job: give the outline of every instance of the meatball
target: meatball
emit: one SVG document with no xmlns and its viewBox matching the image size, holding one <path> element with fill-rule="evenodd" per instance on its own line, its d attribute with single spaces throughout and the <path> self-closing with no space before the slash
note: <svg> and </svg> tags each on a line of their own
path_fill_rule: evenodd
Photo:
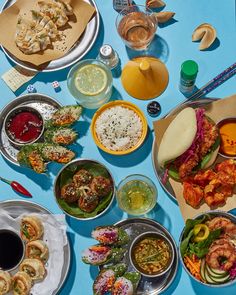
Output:
<svg viewBox="0 0 236 295">
<path fill-rule="evenodd" d="M 89 184 L 92 180 L 93 176 L 86 170 L 85 169 L 81 169 L 75 173 L 73 177 L 73 181 L 76 185 L 76 186 L 80 187 L 78 186 Z"/>
<path fill-rule="evenodd" d="M 89 213 L 93 211 L 94 211 L 97 206 L 99 202 L 99 198 L 98 197 L 95 193 L 90 190 L 86 191 L 85 190 L 83 194 L 81 194 L 78 202 L 78 206 L 81 210 L 86 212 Z"/>
<path fill-rule="evenodd" d="M 92 181 L 90 186 L 93 192 L 97 194 L 99 197 L 103 197 L 110 193 L 112 189 L 112 184 L 110 179 L 100 176 L 96 176 L 98 177 L 94 177 Z"/>
<path fill-rule="evenodd" d="M 77 201 L 79 197 L 77 190 L 77 189 L 74 183 L 70 183 L 65 185 L 61 188 L 61 198 L 65 200 L 68 203 L 73 203 Z"/>
</svg>

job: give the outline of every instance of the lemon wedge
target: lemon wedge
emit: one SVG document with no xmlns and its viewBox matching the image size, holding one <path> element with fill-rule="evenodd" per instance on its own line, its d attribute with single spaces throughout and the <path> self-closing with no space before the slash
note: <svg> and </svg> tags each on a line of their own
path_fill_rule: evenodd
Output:
<svg viewBox="0 0 236 295">
<path fill-rule="evenodd" d="M 107 75 L 104 69 L 103 69 L 99 66 L 94 64 L 90 64 L 82 67 L 78 70 L 75 76 L 75 86 L 78 90 L 80 92 L 85 95 L 89 96 L 93 96 L 97 95 L 102 92 L 105 88 L 107 84 Z"/>
</svg>

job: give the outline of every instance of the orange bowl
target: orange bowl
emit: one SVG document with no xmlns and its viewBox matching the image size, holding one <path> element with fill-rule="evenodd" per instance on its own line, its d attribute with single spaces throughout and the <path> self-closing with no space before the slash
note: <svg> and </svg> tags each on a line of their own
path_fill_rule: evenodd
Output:
<svg viewBox="0 0 236 295">
<path fill-rule="evenodd" d="M 91 124 L 91 131 L 93 139 L 97 146 L 102 150 L 110 154 L 117 155 L 123 155 L 128 154 L 134 151 L 140 147 L 144 141 L 146 137 L 148 128 L 147 122 L 145 116 L 141 110 L 134 104 L 126 101 L 118 100 L 116 101 L 112 101 L 104 105 L 97 110 L 93 117 Z M 140 119 L 142 123 L 142 133 L 138 141 L 135 145 L 130 148 L 123 150 L 112 150 L 107 147 L 103 145 L 98 136 L 96 130 L 96 122 L 100 115 L 106 110 L 118 106 L 120 106 L 128 109 L 133 111 Z"/>
</svg>

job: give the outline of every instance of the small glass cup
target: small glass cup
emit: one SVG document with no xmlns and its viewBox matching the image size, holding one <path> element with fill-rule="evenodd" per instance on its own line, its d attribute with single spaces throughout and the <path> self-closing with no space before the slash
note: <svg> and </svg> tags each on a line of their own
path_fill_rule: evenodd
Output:
<svg viewBox="0 0 236 295">
<path fill-rule="evenodd" d="M 144 6 L 140 5 L 133 5 L 123 9 L 118 15 L 116 19 L 116 27 L 119 34 L 122 39 L 127 46 L 132 49 L 137 50 L 145 50 L 149 45 L 153 39 L 156 32 L 157 26 L 157 21 L 155 16 L 152 10 Z"/>
<path fill-rule="evenodd" d="M 68 74 L 67 79 L 67 85 L 70 92 L 78 101 L 83 107 L 90 109 L 94 109 L 98 108 L 104 104 L 110 99 L 112 92 L 112 86 L 113 80 L 111 70 L 103 63 L 95 59 L 88 59 L 79 62 L 72 67 Z M 78 76 L 78 71 L 85 67 L 90 65 L 96 67 L 100 72 L 102 76 L 105 76 L 105 83 L 101 89 L 101 90 L 94 94 L 82 92 L 76 86 L 76 79 Z M 89 74 L 86 78 L 87 87 L 88 91 L 94 86 L 94 80 L 90 85 L 88 84 L 90 79 Z"/>
<path fill-rule="evenodd" d="M 121 209 L 131 215 L 142 215 L 147 213 L 153 209 L 157 201 L 157 190 L 155 185 L 151 179 L 146 176 L 139 174 L 134 174 L 128 176 L 121 181 L 118 186 L 117 191 L 117 196 L 116 194 L 118 204 Z"/>
</svg>

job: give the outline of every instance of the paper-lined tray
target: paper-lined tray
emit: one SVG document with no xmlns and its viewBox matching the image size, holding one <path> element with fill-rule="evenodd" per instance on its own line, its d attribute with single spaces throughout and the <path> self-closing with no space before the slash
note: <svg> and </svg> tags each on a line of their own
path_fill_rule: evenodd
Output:
<svg viewBox="0 0 236 295">
<path fill-rule="evenodd" d="M 191 218 L 199 214 L 210 210 L 209 206 L 204 202 L 200 207 L 196 209 L 192 207 L 186 203 L 183 197 L 183 187 L 181 183 L 170 179 L 165 183 L 163 182 L 162 178 L 164 174 L 164 170 L 159 167 L 157 160 L 158 147 L 160 143 L 164 133 L 166 129 L 170 123 L 179 111 L 188 106 L 195 108 L 202 107 L 206 110 L 206 114 L 216 122 L 216 123 L 224 118 L 229 117 L 236 116 L 236 95 L 223 99 L 217 101 L 206 99 L 202 99 L 198 101 L 189 102 L 178 107 L 177 106 L 177 111 L 173 110 L 170 115 L 163 119 L 154 122 L 155 138 L 153 145 L 153 149 L 152 153 L 154 169 L 160 182 L 163 187 L 172 197 L 176 198 L 180 207 L 181 212 L 184 219 Z M 235 208 L 236 199 L 235 201 L 236 193 L 231 197 L 227 198 L 225 205 L 217 208 L 223 211 L 228 211 Z M 220 162 L 224 159 L 218 155 L 217 162 Z M 174 147 L 174 141 L 173 143 L 173 149 Z"/>
<path fill-rule="evenodd" d="M 23 0 L 18 0 L 15 4 L 13 0 L 7 0 L 2 9 L 3 11 L 0 16 L 0 43 L 5 54 L 15 63 L 29 70 L 44 71 L 53 71 L 65 68 L 71 65 L 82 58 L 89 50 L 95 42 L 99 29 L 99 17 L 97 8 L 94 0 L 71 0 L 71 4 L 74 8 L 75 14 L 71 19 L 67 28 L 63 32 L 66 36 L 66 40 L 58 41 L 53 45 L 53 48 L 45 50 L 43 54 L 42 53 L 30 55 L 26 55 L 20 51 L 15 44 L 14 36 L 19 9 L 29 11 L 33 5 L 37 7 L 37 1 Z M 9 28 L 9 33 L 7 36 L 1 32 L 5 27 L 6 19 L 7 17 L 7 23 L 9 18 L 8 14 L 12 15 L 8 24 Z M 30 2 L 30 6 L 26 3 Z"/>
</svg>

